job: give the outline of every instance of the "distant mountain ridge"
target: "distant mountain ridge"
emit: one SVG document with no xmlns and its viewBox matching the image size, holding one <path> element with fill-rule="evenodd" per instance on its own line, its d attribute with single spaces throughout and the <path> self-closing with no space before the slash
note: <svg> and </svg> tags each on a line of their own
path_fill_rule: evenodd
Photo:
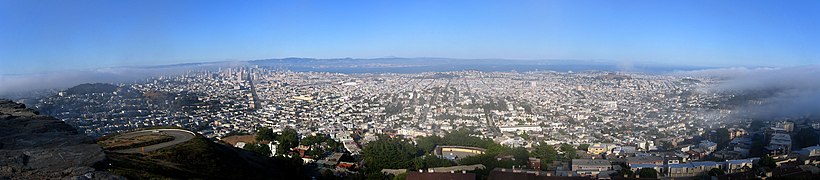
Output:
<svg viewBox="0 0 820 180">
<path fill-rule="evenodd" d="M 347 72 L 343 69 L 358 68 L 382 68 L 376 72 L 390 72 L 395 67 L 426 67 L 447 66 L 447 68 L 424 68 L 424 70 L 435 71 L 456 71 L 469 69 L 491 71 L 504 71 L 517 70 L 513 68 L 480 68 L 484 66 L 536 66 L 543 70 L 553 70 L 564 71 L 571 69 L 578 71 L 589 70 L 655 72 L 671 72 L 675 70 L 689 70 L 713 68 L 714 67 L 660 64 L 598 60 L 551 59 L 518 59 L 484 58 L 467 59 L 455 58 L 425 57 L 408 58 L 402 57 L 362 58 L 312 58 L 291 57 L 287 58 L 277 58 L 240 61 L 227 61 L 184 63 L 163 65 L 128 67 L 120 67 L 124 68 L 164 68 L 229 66 L 256 65 L 266 67 L 278 67 L 298 71 L 320 71 L 325 70 Z M 520 71 L 537 70 L 534 68 L 520 68 Z M 374 64 L 383 65 L 382 67 L 376 66 L 365 66 Z M 355 73 L 359 71 L 349 71 Z"/>
<path fill-rule="evenodd" d="M 501 59 L 465 59 L 443 58 L 372 58 L 366 59 L 344 58 L 319 59 L 313 58 L 291 58 L 255 60 L 247 61 L 248 65 L 255 65 L 295 71 L 310 71 L 352 73 L 410 73 L 473 70 L 486 71 L 517 71 L 522 72 L 531 71 L 628 71 L 650 73 L 664 73 L 708 68 L 709 67 L 668 65 L 658 64 L 622 62 L 599 60 L 568 60 L 558 59 L 536 60 Z"/>
</svg>

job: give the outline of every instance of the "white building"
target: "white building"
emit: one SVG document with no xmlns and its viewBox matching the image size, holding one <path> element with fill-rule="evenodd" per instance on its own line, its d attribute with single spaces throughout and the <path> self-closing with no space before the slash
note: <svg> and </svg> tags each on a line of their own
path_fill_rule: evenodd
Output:
<svg viewBox="0 0 820 180">
<path fill-rule="evenodd" d="M 540 126 L 534 125 L 521 125 L 519 126 L 509 126 L 499 127 L 500 131 L 505 132 L 512 132 L 525 131 L 523 132 L 532 131 L 542 131 L 542 129 Z"/>
</svg>

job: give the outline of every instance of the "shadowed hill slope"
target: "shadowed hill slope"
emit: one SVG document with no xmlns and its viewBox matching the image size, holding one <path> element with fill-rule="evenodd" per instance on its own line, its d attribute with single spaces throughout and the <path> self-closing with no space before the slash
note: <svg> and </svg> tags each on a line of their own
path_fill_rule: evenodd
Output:
<svg viewBox="0 0 820 180">
<path fill-rule="evenodd" d="M 35 111 L 26 108 L 25 105 L 6 100 L 0 100 L 0 179 L 58 179 L 69 178 L 92 179 L 106 179 L 119 178 L 93 167 L 104 161 L 106 157 L 102 149 L 90 138 L 83 134 L 77 132 L 74 128 L 55 118 L 41 115 Z"/>
<path fill-rule="evenodd" d="M 178 179 L 300 179 L 300 165 L 284 159 L 276 159 L 260 156 L 248 151 L 215 143 L 199 135 L 188 142 L 142 154 L 127 154 L 108 152 L 111 166 L 107 168 L 113 173 L 133 179 L 169 178 Z"/>
<path fill-rule="evenodd" d="M 301 167 L 301 159 L 297 158 L 292 159 L 264 157 L 245 150 L 216 143 L 198 134 L 192 139 L 186 142 L 147 153 L 125 154 L 104 151 L 94 140 L 58 119 L 41 115 L 37 112 L 27 108 L 22 104 L 0 99 L 0 179 L 125 179 L 195 179 L 302 179 Z"/>
</svg>

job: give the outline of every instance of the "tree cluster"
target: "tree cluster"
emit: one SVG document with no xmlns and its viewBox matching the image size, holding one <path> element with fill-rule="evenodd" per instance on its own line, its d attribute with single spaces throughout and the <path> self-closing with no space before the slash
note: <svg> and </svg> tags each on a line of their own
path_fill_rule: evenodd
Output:
<svg viewBox="0 0 820 180">
<path fill-rule="evenodd" d="M 794 136 L 795 143 L 797 148 L 803 148 L 812 146 L 817 145 L 820 141 L 818 138 L 820 138 L 813 128 L 803 128 L 798 131 L 796 136 Z"/>
<path fill-rule="evenodd" d="M 568 160 L 577 159 L 578 157 L 576 148 L 569 144 L 561 144 L 560 147 L 561 152 L 563 152 L 563 156 L 561 156 L 562 160 Z"/>
<path fill-rule="evenodd" d="M 287 128 L 278 134 L 274 133 L 271 128 L 267 128 L 261 127 L 263 128 L 257 128 L 256 139 L 258 141 L 274 141 L 277 143 L 276 154 L 287 154 L 293 148 L 299 145 L 300 138 L 297 132 L 293 129 Z"/>
<path fill-rule="evenodd" d="M 577 149 L 579 150 L 588 151 L 588 149 L 590 145 L 591 144 L 580 144 Z"/>
<path fill-rule="evenodd" d="M 442 137 L 435 136 L 421 137 L 417 137 L 416 141 L 419 146 L 425 153 L 430 152 L 438 145 L 450 145 L 465 146 L 485 148 L 490 152 L 502 152 L 506 150 L 504 147 L 494 142 L 490 139 L 485 139 L 470 135 L 474 133 L 469 130 L 465 128 L 462 128 L 447 134 Z"/>
<path fill-rule="evenodd" d="M 767 155 L 765 155 L 761 157 L 757 163 L 755 169 L 762 167 L 767 167 L 773 169 L 777 167 L 776 161 L 771 157 Z"/>
<path fill-rule="evenodd" d="M 709 176 L 720 176 L 725 174 L 725 173 L 722 169 L 718 168 L 712 168 L 708 173 Z"/>
<path fill-rule="evenodd" d="M 658 176 L 658 171 L 652 168 L 641 168 L 643 169 L 639 169 L 637 173 L 639 177 L 643 179 L 644 178 L 656 179 Z"/>
<path fill-rule="evenodd" d="M 277 154 L 284 154 L 289 153 L 290 149 L 294 148 L 299 145 L 299 141 L 300 139 L 298 134 L 295 129 L 286 128 L 278 135 L 275 138 L 278 143 L 277 149 L 276 150 Z"/>
<path fill-rule="evenodd" d="M 726 146 L 731 141 L 731 137 L 730 133 L 727 128 L 721 128 L 714 130 L 714 132 L 707 134 L 707 139 L 717 144 L 719 149 Z"/>
<path fill-rule="evenodd" d="M 542 143 L 535 146 L 533 150 L 529 153 L 530 157 L 535 157 L 541 159 L 541 166 L 542 170 L 546 170 L 550 166 L 553 161 L 568 161 L 572 159 L 577 159 L 578 157 L 576 148 L 569 144 L 561 144 L 556 150 L 556 147 L 545 143 Z M 563 154 L 559 153 L 559 149 L 561 153 Z"/>
<path fill-rule="evenodd" d="M 437 167 L 446 167 L 451 166 L 453 165 L 451 161 L 446 159 L 441 158 L 434 156 L 427 155 L 423 156 L 416 157 L 412 160 L 413 164 L 413 167 L 409 170 L 414 170 L 430 168 Z"/>
<path fill-rule="evenodd" d="M 551 145 L 545 144 L 546 143 L 542 143 L 534 147 L 534 149 L 530 154 L 530 156 L 538 158 L 541 160 L 541 170 L 547 170 L 548 166 L 554 161 L 558 159 L 558 153 L 556 149 Z"/>
<path fill-rule="evenodd" d="M 268 145 L 263 144 L 249 143 L 251 144 L 247 144 L 242 148 L 244 149 L 261 155 L 266 156 L 266 157 L 271 155 L 271 151 Z"/>
<path fill-rule="evenodd" d="M 275 141 L 276 139 L 276 135 L 271 128 L 267 128 L 261 127 L 259 128 L 257 128 L 256 139 L 258 141 Z"/>
<path fill-rule="evenodd" d="M 420 154 L 419 150 L 405 139 L 401 138 L 380 137 L 379 139 L 368 143 L 363 149 L 364 158 L 367 168 L 373 171 L 378 171 L 382 169 L 391 169 L 410 168 L 413 164 L 413 158 Z"/>
<path fill-rule="evenodd" d="M 323 134 L 317 134 L 315 135 L 307 136 L 301 140 L 301 144 L 307 146 L 311 146 L 310 150 L 306 152 L 306 156 L 307 155 L 315 157 L 319 157 L 323 156 L 327 152 L 337 152 L 342 150 L 342 144 L 334 140 L 327 135 Z"/>
</svg>

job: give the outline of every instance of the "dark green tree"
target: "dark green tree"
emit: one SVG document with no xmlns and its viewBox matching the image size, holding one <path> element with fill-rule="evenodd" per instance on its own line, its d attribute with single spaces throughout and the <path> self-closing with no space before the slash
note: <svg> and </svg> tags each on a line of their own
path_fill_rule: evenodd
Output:
<svg viewBox="0 0 820 180">
<path fill-rule="evenodd" d="M 560 147 L 561 151 L 564 153 L 563 158 L 563 159 L 568 160 L 579 158 L 577 157 L 576 148 L 569 144 L 561 144 Z"/>
<path fill-rule="evenodd" d="M 714 133 L 709 134 L 709 135 L 708 139 L 711 141 L 716 143 L 722 146 L 728 143 L 731 141 L 730 137 L 730 133 L 727 128 L 718 128 L 720 129 L 716 129 Z"/>
<path fill-rule="evenodd" d="M 508 151 L 509 149 L 494 142 L 490 139 L 484 139 L 471 135 L 475 133 L 466 128 L 460 128 L 460 129 L 444 135 L 444 137 L 438 137 L 434 136 L 426 137 L 421 138 L 416 141 L 421 149 L 425 152 L 431 152 L 436 145 L 448 145 L 467 146 L 484 148 L 488 150 L 488 152 L 499 153 Z"/>
<path fill-rule="evenodd" d="M 634 178 L 634 173 L 631 169 L 627 168 L 622 168 L 624 169 L 619 170 L 614 173 L 611 174 L 611 176 L 623 177 Z"/>
<path fill-rule="evenodd" d="M 819 137 L 813 128 L 803 128 L 798 131 L 796 136 L 794 136 L 794 138 L 798 148 L 803 148 L 811 146 L 818 145 L 818 142 L 820 142 L 820 140 L 818 140 Z"/>
<path fill-rule="evenodd" d="M 623 173 L 624 171 L 624 173 L 627 177 L 634 178 L 635 176 L 635 172 L 628 168 L 624 168 Z"/>
<path fill-rule="evenodd" d="M 257 128 L 256 139 L 258 141 L 262 141 L 266 140 L 269 141 L 273 141 L 276 139 L 276 135 L 273 132 L 271 128 L 259 127 L 261 128 Z"/>
<path fill-rule="evenodd" d="M 452 164 L 450 160 L 445 159 L 433 156 L 418 156 L 420 157 L 416 157 L 412 160 L 413 162 L 413 168 L 410 169 L 412 170 L 423 169 L 437 167 L 447 167 L 452 166 Z"/>
<path fill-rule="evenodd" d="M 328 136 L 324 134 L 317 134 L 315 135 L 311 135 L 304 138 L 300 141 L 301 145 L 310 146 L 310 150 L 305 153 L 308 155 L 314 157 L 321 157 L 328 152 L 335 152 L 342 149 L 342 144 L 334 140 Z"/>
<path fill-rule="evenodd" d="M 389 180 L 389 176 L 388 176 L 383 173 L 379 171 L 380 172 L 370 172 L 365 175 L 367 175 L 366 179 L 375 180 Z"/>
<path fill-rule="evenodd" d="M 290 150 L 291 149 L 299 145 L 299 136 L 295 129 L 285 128 L 277 137 L 276 135 L 276 139 L 278 143 L 277 150 L 277 154 L 287 154 Z"/>
<path fill-rule="evenodd" d="M 407 173 L 402 173 L 397 175 L 392 179 L 395 180 L 406 180 L 407 176 Z"/>
<path fill-rule="evenodd" d="M 725 174 L 725 173 L 722 169 L 718 168 L 712 168 L 708 173 L 709 176 L 720 176 Z"/>
<path fill-rule="evenodd" d="M 412 160 L 418 153 L 417 148 L 411 144 L 406 139 L 398 138 L 380 137 L 377 141 L 368 142 L 363 149 L 364 158 L 366 166 L 374 171 L 379 171 L 386 168 L 396 169 L 401 168 L 407 168 L 412 167 L 413 163 Z"/>
<path fill-rule="evenodd" d="M 535 157 L 540 159 L 541 160 L 541 164 L 542 170 L 546 170 L 546 169 L 552 162 L 553 161 L 557 160 L 558 156 L 558 154 L 554 147 L 545 143 L 542 143 L 534 147 L 534 149 L 530 154 L 531 157 Z"/>
<path fill-rule="evenodd" d="M 242 148 L 244 149 L 258 154 L 268 157 L 266 156 L 270 156 L 271 152 L 269 146 L 264 144 L 260 144 L 250 143 L 251 144 L 247 144 Z"/>
<path fill-rule="evenodd" d="M 581 144 L 578 146 L 578 150 L 580 150 L 587 151 L 590 145 L 588 144 Z"/>
<path fill-rule="evenodd" d="M 304 138 L 300 141 L 300 145 L 311 146 L 319 145 L 333 147 L 341 145 L 340 143 L 334 140 L 327 135 L 323 134 L 318 134 L 314 135 L 311 135 Z"/>
<path fill-rule="evenodd" d="M 436 146 L 443 143 L 444 142 L 443 138 L 442 138 L 438 136 L 430 136 L 422 137 L 420 136 L 416 138 L 416 140 L 417 146 L 423 151 L 426 153 L 429 153 L 433 151 Z"/>
<path fill-rule="evenodd" d="M 335 175 L 334 174 L 331 170 L 327 169 L 321 169 L 319 171 L 321 178 L 319 179 L 324 179 L 328 180 L 331 179 L 336 179 Z"/>
<path fill-rule="evenodd" d="M 510 153 L 513 156 L 515 164 L 519 166 L 523 166 L 527 165 L 529 157 L 529 153 L 526 149 L 522 147 L 518 147 L 511 150 Z"/>
<path fill-rule="evenodd" d="M 772 168 L 772 169 L 777 167 L 777 165 L 774 159 L 766 154 L 759 159 L 758 164 L 757 162 L 758 167 L 765 167 Z"/>
<path fill-rule="evenodd" d="M 649 178 L 653 179 L 657 178 L 658 174 L 657 170 L 656 170 L 652 168 L 643 168 L 639 170 L 638 171 L 637 173 L 640 178 Z"/>
<path fill-rule="evenodd" d="M 301 145 L 309 146 L 316 145 L 320 144 L 325 141 L 325 135 L 323 134 L 318 134 L 314 135 L 310 135 L 303 138 L 302 139 L 300 142 Z"/>
<path fill-rule="evenodd" d="M 765 144 L 766 144 L 764 135 L 759 134 L 756 134 L 752 135 L 752 142 L 750 152 L 750 156 L 755 157 L 757 157 L 765 155 Z"/>
<path fill-rule="evenodd" d="M 758 119 L 754 120 L 750 123 L 750 130 L 752 131 L 756 131 L 765 126 L 764 122 Z"/>
</svg>

